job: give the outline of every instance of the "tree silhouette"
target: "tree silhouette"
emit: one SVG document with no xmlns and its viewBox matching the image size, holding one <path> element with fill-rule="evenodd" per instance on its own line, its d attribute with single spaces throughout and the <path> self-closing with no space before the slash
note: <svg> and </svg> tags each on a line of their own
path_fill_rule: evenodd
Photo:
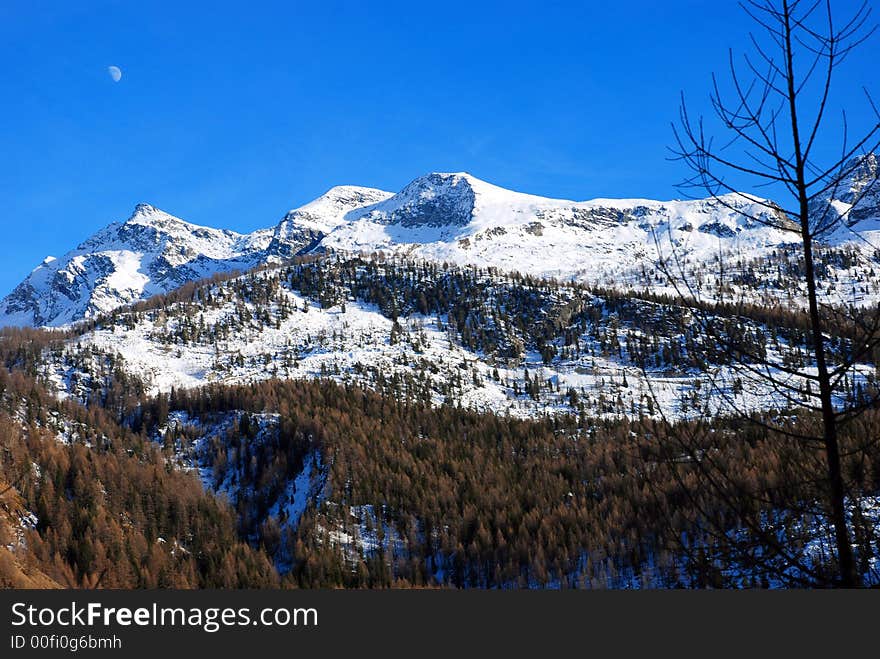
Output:
<svg viewBox="0 0 880 659">
<path fill-rule="evenodd" d="M 873 375 L 860 365 L 876 359 L 880 338 L 880 316 L 877 306 L 861 305 L 836 291 L 828 274 L 834 252 L 827 247 L 842 236 L 865 242 L 858 223 L 873 213 L 868 202 L 880 191 L 880 169 L 875 152 L 880 144 L 880 113 L 866 90 L 865 96 L 872 119 L 859 137 L 851 138 L 846 112 L 842 114 L 839 150 L 833 158 L 825 158 L 834 75 L 852 52 L 873 34 L 870 8 L 864 3 L 844 22 L 837 21 L 830 0 L 748 0 L 740 5 L 757 26 L 750 38 L 750 52 L 740 60 L 730 53 L 727 79 L 712 76 L 710 119 L 692 117 L 683 95 L 678 124 L 674 126 L 674 156 L 691 170 L 681 188 L 710 195 L 712 202 L 750 223 L 767 226 L 788 236 L 795 247 L 784 252 L 795 261 L 804 290 L 802 317 L 785 329 L 789 350 L 773 352 L 756 343 L 736 317 L 744 299 L 725 283 L 738 276 L 726 253 L 718 256 L 718 296 L 709 301 L 694 283 L 694 271 L 678 246 L 667 249 L 658 235 L 661 267 L 680 297 L 687 299 L 705 340 L 691 349 L 726 354 L 737 376 L 736 386 L 719 369 L 707 375 L 706 400 L 695 423 L 679 424 L 676 449 L 666 457 L 689 460 L 701 477 L 681 487 L 710 487 L 719 492 L 739 517 L 735 525 L 707 511 L 703 520 L 721 554 L 734 553 L 786 582 L 814 585 L 860 586 L 864 579 L 852 550 L 861 496 L 867 486 L 856 465 L 876 438 L 861 436 L 850 427 L 856 418 L 879 401 Z M 797 469 L 785 464 L 775 476 L 722 473 L 713 456 L 718 444 L 706 427 L 708 416 L 732 416 L 760 429 L 760 436 L 788 444 L 778 454 L 797 461 Z M 814 496 L 833 531 L 833 559 L 826 561 L 808 540 L 822 534 L 822 516 L 807 508 Z M 775 397 L 779 415 L 756 415 L 742 389 Z M 740 186 L 769 191 L 774 200 L 739 190 Z M 743 523 L 753 544 L 740 543 L 742 529 L 732 530 Z M 810 482 L 815 488 L 792 488 L 788 481 Z M 762 515 L 744 514 L 760 499 Z M 833 576 L 818 567 L 823 561 L 832 566 Z"/>
</svg>

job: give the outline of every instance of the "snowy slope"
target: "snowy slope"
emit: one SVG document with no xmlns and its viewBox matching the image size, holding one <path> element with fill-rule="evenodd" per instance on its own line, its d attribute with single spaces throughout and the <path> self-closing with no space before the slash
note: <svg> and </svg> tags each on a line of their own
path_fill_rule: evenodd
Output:
<svg viewBox="0 0 880 659">
<path fill-rule="evenodd" d="M 610 301 L 577 286 L 542 283 L 523 284 L 507 276 L 486 274 L 469 281 L 468 269 L 444 268 L 433 273 L 423 264 L 377 264 L 365 258 L 339 262 L 327 258 L 311 264 L 275 269 L 204 287 L 197 301 L 180 302 L 146 311 L 126 312 L 65 343 L 64 351 L 47 352 L 44 373 L 61 395 L 87 401 L 108 374 L 120 369 L 139 380 L 149 396 L 209 384 L 242 384 L 271 378 L 294 379 L 331 378 L 437 405 L 450 403 L 473 409 L 527 417 L 564 412 L 613 417 L 656 413 L 655 402 L 666 415 L 684 416 L 702 408 L 701 396 L 713 390 L 712 404 L 719 414 L 733 404 L 756 409 L 783 408 L 788 402 L 752 372 L 724 361 L 699 367 L 688 361 L 686 346 L 703 339 L 689 311 L 640 300 Z M 741 318 L 742 330 L 755 334 L 770 360 L 783 365 L 803 354 L 800 335 L 768 330 Z M 435 291 L 444 290 L 445 305 L 427 316 L 405 300 L 440 299 Z M 364 294 L 383 299 L 381 284 L 391 291 L 413 286 L 410 297 L 378 305 Z M 860 364 L 852 376 L 863 383 L 874 373 L 874 365 Z M 805 383 L 780 371 L 774 376 L 806 391 Z M 438 290 L 431 281 L 436 277 L 446 278 L 450 285 Z M 318 280 L 326 282 L 322 290 L 313 288 Z M 479 331 L 487 341 L 473 341 Z"/>
<path fill-rule="evenodd" d="M 727 197 L 725 204 L 709 201 L 596 200 L 584 202 L 550 199 L 501 189 L 465 173 L 433 174 L 416 180 L 391 199 L 348 215 L 349 222 L 338 227 L 322 241 L 323 248 L 351 252 L 383 251 L 425 259 L 495 267 L 540 276 L 607 284 L 624 283 L 645 264 L 655 264 L 658 259 L 658 244 L 669 255 L 670 240 L 675 244 L 680 255 L 706 262 L 719 252 L 760 254 L 793 240 L 791 233 L 771 228 L 745 217 L 770 217 L 768 209 L 739 195 Z"/>
</svg>

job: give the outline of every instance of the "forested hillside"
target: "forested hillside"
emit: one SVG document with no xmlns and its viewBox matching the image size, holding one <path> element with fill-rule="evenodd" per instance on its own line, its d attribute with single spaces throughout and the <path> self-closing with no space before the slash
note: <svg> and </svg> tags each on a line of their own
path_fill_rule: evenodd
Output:
<svg viewBox="0 0 880 659">
<path fill-rule="evenodd" d="M 810 365 L 806 314 L 753 304 L 684 301 L 646 293 L 625 293 L 489 270 L 393 259 L 327 257 L 302 259 L 296 264 L 197 283 L 80 325 L 64 334 L 69 339 L 46 353 L 36 368 L 64 395 L 85 402 L 96 396 L 115 406 L 121 399 L 216 383 L 232 384 L 274 378 L 327 378 L 370 388 L 399 398 L 525 417 L 564 413 L 583 417 L 636 418 L 644 414 L 684 418 L 699 410 L 710 384 L 725 391 L 735 405 L 754 410 L 785 409 L 790 402 L 749 374 L 748 364 L 735 364 L 719 337 L 736 343 L 752 363 L 765 358 L 777 363 L 773 370 Z M 849 396 L 861 396 L 876 380 L 877 346 L 859 355 L 845 382 Z M 828 349 L 840 357 L 850 354 L 849 327 L 836 326 Z M 720 395 L 711 401 L 717 414 L 730 407 Z M 808 381 L 799 381 L 800 397 L 811 396 Z M 709 313 L 711 328 L 696 320 Z"/>
<path fill-rule="evenodd" d="M 746 507 L 709 490 L 694 496 L 692 486 L 700 477 L 687 455 L 668 460 L 678 430 L 650 418 L 587 421 L 567 414 L 532 421 L 391 396 L 329 381 L 268 381 L 240 386 L 213 385 L 145 399 L 93 398 L 88 405 L 54 399 L 37 380 L 18 369 L 33 355 L 52 350 L 58 338 L 34 332 L 4 335 L 2 478 L 15 487 L 34 519 L 15 551 L 61 584 L 87 587 L 426 586 L 473 587 L 740 587 L 831 583 L 826 549 L 830 531 L 816 523 L 816 510 L 802 504 L 815 498 L 819 469 L 801 444 L 769 441 L 753 428 L 719 420 L 711 426 L 687 424 L 726 473 L 755 498 Z M 877 498 L 880 481 L 880 456 L 875 445 L 847 462 L 848 481 L 862 494 L 853 516 L 864 579 L 877 582 Z M 799 528 L 800 542 L 791 548 L 814 573 L 786 567 L 789 557 L 760 554 L 765 539 L 753 529 L 768 515 L 787 515 L 789 528 Z M 848 447 L 880 432 L 880 415 L 874 411 L 849 428 Z M 714 537 L 697 521 L 708 513 L 725 519 L 729 537 Z"/>
<path fill-rule="evenodd" d="M 203 490 L 191 475 L 171 468 L 165 461 L 158 446 L 119 423 L 99 407 L 86 408 L 56 400 L 32 378 L 17 370 L 0 367 L 0 482 L 5 483 L 4 501 L 17 501 L 18 523 L 13 525 L 14 537 L 4 542 L 16 562 L 38 571 L 65 587 L 120 588 L 269 587 L 278 583 L 277 573 L 266 556 L 237 538 L 235 514 L 222 502 Z M 4 557 L 2 580 L 9 579 L 12 567 Z"/>
</svg>

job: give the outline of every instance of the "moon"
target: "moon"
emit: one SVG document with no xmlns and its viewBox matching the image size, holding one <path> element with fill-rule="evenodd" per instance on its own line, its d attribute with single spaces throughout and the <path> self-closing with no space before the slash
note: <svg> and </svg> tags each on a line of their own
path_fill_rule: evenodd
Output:
<svg viewBox="0 0 880 659">
<path fill-rule="evenodd" d="M 119 82 L 122 77 L 122 70 L 118 67 L 114 65 L 110 65 L 107 69 L 109 75 L 114 82 Z"/>
</svg>

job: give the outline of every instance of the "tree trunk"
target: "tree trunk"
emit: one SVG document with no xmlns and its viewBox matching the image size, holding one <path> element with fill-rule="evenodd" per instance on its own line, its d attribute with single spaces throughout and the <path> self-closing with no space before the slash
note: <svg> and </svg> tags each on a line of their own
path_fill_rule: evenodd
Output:
<svg viewBox="0 0 880 659">
<path fill-rule="evenodd" d="M 856 570 L 846 519 L 845 500 L 837 434 L 837 425 L 833 405 L 831 381 L 825 358 L 825 347 L 821 321 L 818 310 L 813 256 L 812 239 L 807 225 L 804 237 L 805 274 L 808 288 L 809 311 L 818 375 L 819 392 L 822 410 L 823 434 L 829 485 L 829 498 L 831 519 L 834 526 L 840 574 L 841 585 L 846 588 L 856 588 L 861 584 Z M 806 224 L 806 215 L 802 215 L 802 225 Z M 804 202 L 801 213 L 805 213 Z"/>
<path fill-rule="evenodd" d="M 829 512 L 834 527 L 840 577 L 840 585 L 846 588 L 855 588 L 861 584 L 856 569 L 846 519 L 844 487 L 841 469 L 836 420 L 833 404 L 832 387 L 825 357 L 825 346 L 822 323 L 818 308 L 815 266 L 813 256 L 813 236 L 810 224 L 808 187 L 806 181 L 804 155 L 801 144 L 797 110 L 792 37 L 791 32 L 791 8 L 788 1 L 784 0 L 783 5 L 787 92 L 795 159 L 795 185 L 799 202 L 800 223 L 808 296 L 809 312 L 822 412 L 823 434 L 828 475 Z"/>
</svg>

